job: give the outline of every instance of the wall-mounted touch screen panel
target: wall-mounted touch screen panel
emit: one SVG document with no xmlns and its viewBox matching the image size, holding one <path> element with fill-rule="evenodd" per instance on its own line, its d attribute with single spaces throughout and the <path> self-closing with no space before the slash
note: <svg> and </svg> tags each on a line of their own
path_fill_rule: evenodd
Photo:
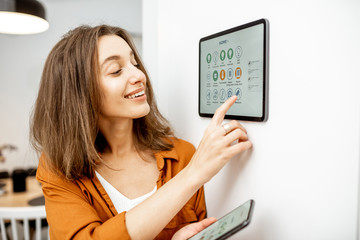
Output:
<svg viewBox="0 0 360 240">
<path fill-rule="evenodd" d="M 199 115 L 203 117 L 212 117 L 216 109 L 230 97 L 234 95 L 238 97 L 236 102 L 229 110 L 224 118 L 254 121 L 266 121 L 268 116 L 268 88 L 269 44 L 269 22 L 265 19 L 261 19 L 256 21 L 223 31 L 200 39 L 199 46 Z"/>
</svg>

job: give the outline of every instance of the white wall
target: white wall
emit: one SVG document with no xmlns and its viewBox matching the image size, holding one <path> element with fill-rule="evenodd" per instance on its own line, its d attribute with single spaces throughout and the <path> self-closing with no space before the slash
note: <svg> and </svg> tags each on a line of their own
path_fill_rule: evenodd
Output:
<svg viewBox="0 0 360 240">
<path fill-rule="evenodd" d="M 56 42 L 59 41 L 61 36 L 71 29 L 81 24 L 95 25 L 104 23 L 123 27 L 135 35 L 137 44 L 141 49 L 142 13 L 142 5 L 141 0 L 105 0 L 101 1 L 93 0 L 43 0 L 42 2 L 47 11 L 47 15 L 50 26 L 49 30 L 40 34 L 24 36 L 19 36 L 0 34 L 0 145 L 10 143 L 18 146 L 18 151 L 14 152 L 9 152 L 5 151 L 6 163 L 0 163 L 0 170 L 11 170 L 16 167 L 31 166 L 36 166 L 38 159 L 29 145 L 28 137 L 29 127 L 29 116 L 36 97 L 40 80 L 43 65 L 49 52 Z"/>
<path fill-rule="evenodd" d="M 265 123 L 241 122 L 247 129 L 254 146 L 252 150 L 242 156 L 232 160 L 223 170 L 206 185 L 206 196 L 209 215 L 218 217 L 250 198 L 256 199 L 253 223 L 231 239 L 320 240 L 358 239 L 357 228 L 359 173 L 359 108 L 359 97 L 357 93 L 360 86 L 358 71 L 360 48 L 360 2 L 355 0 L 331 1 L 320 0 L 280 1 L 255 0 L 251 1 L 227 0 L 222 1 L 208 0 L 189 1 L 156 0 L 143 2 L 143 51 L 145 62 L 154 79 L 160 109 L 173 124 L 178 136 L 198 145 L 209 120 L 198 116 L 197 111 L 198 85 L 198 42 L 201 37 L 261 18 L 267 18 L 270 22 L 270 103 L 269 120 Z"/>
</svg>

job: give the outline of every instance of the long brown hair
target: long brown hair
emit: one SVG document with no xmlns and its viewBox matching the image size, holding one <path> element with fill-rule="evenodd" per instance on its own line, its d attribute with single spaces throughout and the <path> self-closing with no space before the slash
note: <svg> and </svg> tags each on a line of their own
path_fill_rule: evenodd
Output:
<svg viewBox="0 0 360 240">
<path fill-rule="evenodd" d="M 118 27 L 103 25 L 92 27 L 83 25 L 70 31 L 54 46 L 47 59 L 44 67 L 39 90 L 31 121 L 30 139 L 33 146 L 38 152 L 42 152 L 51 166 L 65 175 L 67 179 L 72 180 L 84 177 L 93 177 L 95 164 L 100 160 L 99 154 L 107 144 L 106 140 L 99 131 L 98 124 L 99 114 L 102 102 L 102 95 L 99 85 L 98 42 L 100 37 L 106 35 L 118 35 L 126 41 L 133 51 L 137 62 L 147 78 L 146 94 L 151 110 L 147 116 L 134 120 L 133 129 L 135 141 L 137 149 L 157 151 L 170 150 L 173 146 L 170 140 L 173 136 L 173 132 L 168 122 L 160 113 L 157 107 L 149 77 L 129 34 L 125 30 Z"/>
</svg>

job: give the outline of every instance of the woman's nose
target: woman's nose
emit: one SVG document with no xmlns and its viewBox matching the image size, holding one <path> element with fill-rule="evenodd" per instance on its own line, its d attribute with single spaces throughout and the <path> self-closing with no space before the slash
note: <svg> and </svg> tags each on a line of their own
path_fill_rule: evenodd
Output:
<svg viewBox="0 0 360 240">
<path fill-rule="evenodd" d="M 145 82 L 146 76 L 145 78 L 145 74 L 138 68 L 139 67 L 133 66 L 132 65 L 130 78 L 129 80 L 131 84 L 135 84 L 139 82 Z"/>
</svg>

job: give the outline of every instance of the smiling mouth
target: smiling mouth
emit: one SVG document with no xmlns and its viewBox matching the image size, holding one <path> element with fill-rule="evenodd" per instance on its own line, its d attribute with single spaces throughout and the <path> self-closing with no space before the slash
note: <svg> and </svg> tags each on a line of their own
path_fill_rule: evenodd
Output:
<svg viewBox="0 0 360 240">
<path fill-rule="evenodd" d="M 145 92 L 143 89 L 142 91 L 129 95 L 125 96 L 126 99 L 132 99 L 140 97 L 144 95 L 145 93 Z"/>
</svg>

